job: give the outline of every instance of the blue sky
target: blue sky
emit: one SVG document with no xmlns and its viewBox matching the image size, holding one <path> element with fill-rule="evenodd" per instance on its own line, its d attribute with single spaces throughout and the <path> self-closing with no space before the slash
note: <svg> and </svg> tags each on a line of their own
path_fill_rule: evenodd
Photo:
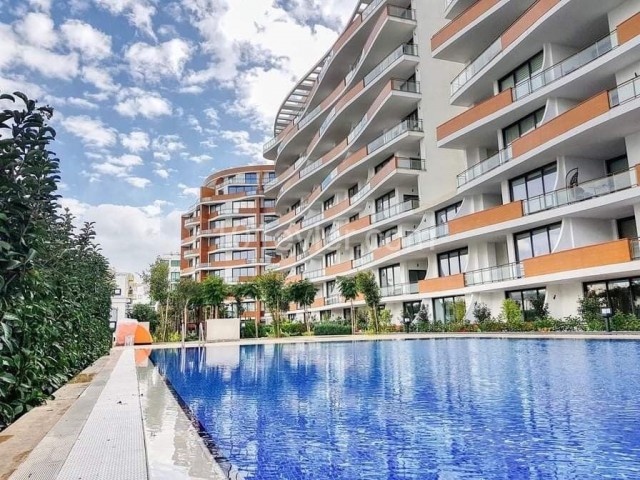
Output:
<svg viewBox="0 0 640 480">
<path fill-rule="evenodd" d="M 61 159 L 63 203 L 81 220 L 95 221 L 100 243 L 116 270 L 140 272 L 159 254 L 179 250 L 179 214 L 193 202 L 203 178 L 214 171 L 236 165 L 260 162 L 263 142 L 272 134 L 273 115 L 293 84 L 328 49 L 356 4 L 352 0 L 25 0 L 18 1 L 0 0 L 0 92 L 20 91 L 56 108 L 52 124 L 59 134 L 53 149 Z"/>
</svg>

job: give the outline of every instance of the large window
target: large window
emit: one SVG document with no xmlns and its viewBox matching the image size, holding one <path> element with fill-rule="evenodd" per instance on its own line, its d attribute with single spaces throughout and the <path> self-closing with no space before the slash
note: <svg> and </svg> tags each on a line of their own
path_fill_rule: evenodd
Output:
<svg viewBox="0 0 640 480">
<path fill-rule="evenodd" d="M 545 108 L 543 107 L 539 109 L 502 130 L 505 147 L 509 145 L 522 136 L 537 128 L 541 123 L 544 116 Z"/>
<path fill-rule="evenodd" d="M 335 196 L 331 196 L 331 197 L 324 201 L 323 204 L 323 211 L 333 207 L 335 200 Z"/>
<path fill-rule="evenodd" d="M 329 267 L 336 264 L 337 258 L 337 253 L 337 251 L 330 252 L 325 255 L 325 267 Z"/>
<path fill-rule="evenodd" d="M 225 261 L 226 259 L 226 253 L 215 253 L 211 255 L 210 256 L 210 261 L 213 262 L 218 262 Z"/>
<path fill-rule="evenodd" d="M 379 280 L 381 288 L 387 287 L 391 287 L 395 285 L 400 284 L 400 265 L 396 264 L 379 269 Z"/>
<path fill-rule="evenodd" d="M 436 220 L 436 224 L 439 225 L 447 223 L 456 216 L 461 206 L 462 202 L 461 201 L 454 204 L 448 206 L 435 212 Z"/>
<path fill-rule="evenodd" d="M 383 246 L 391 242 L 396 238 L 397 234 L 397 227 L 393 227 L 386 230 L 377 235 L 378 247 Z"/>
<path fill-rule="evenodd" d="M 257 184 L 258 182 L 258 177 L 257 173 L 245 173 L 244 176 L 244 182 L 248 184 Z"/>
<path fill-rule="evenodd" d="M 393 157 L 394 156 L 391 156 L 380 163 L 374 167 L 374 174 L 377 174 L 380 170 L 386 166 Z"/>
<path fill-rule="evenodd" d="M 232 271 L 232 276 L 236 279 L 239 277 L 251 276 L 255 276 L 255 267 L 243 267 L 241 268 L 234 268 Z"/>
<path fill-rule="evenodd" d="M 255 194 L 257 190 L 255 186 L 245 185 L 232 185 L 228 187 L 228 193 L 244 193 Z"/>
<path fill-rule="evenodd" d="M 177 281 L 179 281 L 180 277 L 180 272 L 171 272 L 170 275 L 170 279 L 172 282 Z"/>
<path fill-rule="evenodd" d="M 225 221 L 223 220 L 216 220 L 218 221 L 213 221 L 209 223 L 209 228 L 212 229 L 216 229 L 225 227 Z"/>
<path fill-rule="evenodd" d="M 511 200 L 513 201 L 529 199 L 553 191 L 556 182 L 557 174 L 557 169 L 555 163 L 527 173 L 510 181 Z"/>
<path fill-rule="evenodd" d="M 232 255 L 233 255 L 233 260 L 242 260 L 240 259 L 254 260 L 255 258 L 255 250 L 245 250 L 241 251 L 234 251 Z"/>
<path fill-rule="evenodd" d="M 389 209 L 391 206 L 395 197 L 395 191 L 393 190 L 380 197 L 375 200 L 375 205 L 376 213 Z"/>
<path fill-rule="evenodd" d="M 336 293 L 336 282 L 333 280 L 326 282 L 325 287 L 325 291 L 326 297 L 330 297 Z"/>
<path fill-rule="evenodd" d="M 243 217 L 239 218 L 233 218 L 232 220 L 232 224 L 234 227 L 237 226 L 250 226 L 255 225 L 255 219 L 251 217 Z"/>
<path fill-rule="evenodd" d="M 263 199 L 263 206 L 266 208 L 271 208 L 275 207 L 275 199 Z"/>
<path fill-rule="evenodd" d="M 584 284 L 585 295 L 594 295 L 603 300 L 603 304 L 611 308 L 613 312 L 632 313 L 640 317 L 640 277 L 618 279 L 606 281 L 589 283 Z"/>
<path fill-rule="evenodd" d="M 439 276 L 442 277 L 453 275 L 457 275 L 466 271 L 468 260 L 468 247 L 439 254 L 438 257 L 438 262 Z"/>
<path fill-rule="evenodd" d="M 450 297 L 433 298 L 433 304 L 434 320 L 447 323 L 455 321 L 455 312 L 456 304 L 464 304 L 465 300 L 464 296 L 454 296 Z"/>
<path fill-rule="evenodd" d="M 634 216 L 623 218 L 617 220 L 617 224 L 618 238 L 634 239 L 638 237 L 636 221 Z"/>
<path fill-rule="evenodd" d="M 173 267 L 179 267 L 180 265 L 180 260 L 170 260 L 170 266 Z"/>
<path fill-rule="evenodd" d="M 551 225 L 515 234 L 515 239 L 516 255 L 517 261 L 521 261 L 533 257 L 544 255 L 551 253 L 559 238 L 561 223 L 557 223 Z"/>
<path fill-rule="evenodd" d="M 546 294 L 545 288 L 535 288 L 526 290 L 510 291 L 506 292 L 506 297 L 516 301 L 520 307 L 525 321 L 532 321 L 536 319 L 535 309 L 532 302 L 536 300 L 544 301 Z"/>
<path fill-rule="evenodd" d="M 403 318 L 415 319 L 417 315 L 421 308 L 421 300 L 415 300 L 417 301 L 403 302 Z"/>
<path fill-rule="evenodd" d="M 357 182 L 355 185 L 351 186 L 348 190 L 348 195 L 350 199 L 352 197 L 359 192 L 359 186 Z"/>
<path fill-rule="evenodd" d="M 254 208 L 255 206 L 255 200 L 243 200 L 241 201 L 234 201 L 233 204 L 233 208 L 237 209 L 244 208 Z"/>
<path fill-rule="evenodd" d="M 360 244 L 353 246 L 353 259 L 355 260 L 361 258 L 362 254 L 361 244 L 360 246 Z"/>
<path fill-rule="evenodd" d="M 297 265 L 295 268 L 296 275 L 300 275 L 304 273 L 305 269 L 305 264 L 299 264 L 301 265 Z"/>
<path fill-rule="evenodd" d="M 499 88 L 501 92 L 507 89 L 512 88 L 519 83 L 531 77 L 542 70 L 544 56 L 542 51 L 541 51 L 508 74 L 499 80 Z"/>
<path fill-rule="evenodd" d="M 247 242 L 254 242 L 256 241 L 256 237 L 254 233 L 249 233 L 251 234 L 239 234 L 233 235 L 233 241 L 234 243 Z"/>
<path fill-rule="evenodd" d="M 622 172 L 629 169 L 627 156 L 622 156 L 605 161 L 606 171 L 607 175 L 610 175 Z"/>
</svg>

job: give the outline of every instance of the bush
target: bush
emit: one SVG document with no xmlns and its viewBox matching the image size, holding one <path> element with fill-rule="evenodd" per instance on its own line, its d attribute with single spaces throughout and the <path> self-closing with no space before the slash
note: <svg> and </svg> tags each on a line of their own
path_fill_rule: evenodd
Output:
<svg viewBox="0 0 640 480">
<path fill-rule="evenodd" d="M 244 323 L 245 324 L 241 327 L 240 334 L 241 338 L 255 338 L 255 325 L 253 321 L 249 321 Z M 272 329 L 270 325 L 259 324 L 259 337 L 266 337 L 270 336 Z"/>
<path fill-rule="evenodd" d="M 618 311 L 610 320 L 611 329 L 617 331 L 640 331 L 640 321 L 635 315 L 631 314 L 625 314 Z"/>
<path fill-rule="evenodd" d="M 453 306 L 454 312 L 454 318 L 456 323 L 462 323 L 465 321 L 466 311 L 466 302 L 464 301 L 456 301 Z"/>
<path fill-rule="evenodd" d="M 281 332 L 283 336 L 300 336 L 304 334 L 307 330 L 306 325 L 301 322 L 285 322 L 280 325 Z"/>
<path fill-rule="evenodd" d="M 491 320 L 491 311 L 489 307 L 484 303 L 474 303 L 473 315 L 477 323 L 483 323 Z"/>
<path fill-rule="evenodd" d="M 394 327 L 391 323 L 391 319 L 392 317 L 391 312 L 387 309 L 385 309 L 379 312 L 379 329 L 380 333 L 387 333 L 395 331 Z"/>
<path fill-rule="evenodd" d="M 534 318 L 539 319 L 544 319 L 549 317 L 549 308 L 548 303 L 545 303 L 545 298 L 539 294 L 535 296 L 537 297 L 529 299 L 533 310 Z"/>
<path fill-rule="evenodd" d="M 512 299 L 505 299 L 502 303 L 501 314 L 502 320 L 506 321 L 507 323 L 515 326 L 519 324 L 522 320 L 522 314 L 521 309 L 519 303 Z"/>
<path fill-rule="evenodd" d="M 333 335 L 347 335 L 351 334 L 351 327 L 340 323 L 329 322 L 325 322 L 314 325 L 314 334 L 318 336 Z"/>
<path fill-rule="evenodd" d="M 592 293 L 587 293 L 584 297 L 578 300 L 578 313 L 586 323 L 595 326 L 601 325 L 604 326 L 601 315 L 602 299 L 594 294 Z"/>
</svg>

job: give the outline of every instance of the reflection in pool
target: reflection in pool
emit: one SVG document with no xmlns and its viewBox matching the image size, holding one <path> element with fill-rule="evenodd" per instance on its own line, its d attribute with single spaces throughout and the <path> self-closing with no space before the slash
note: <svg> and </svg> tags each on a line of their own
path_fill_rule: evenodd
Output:
<svg viewBox="0 0 640 480">
<path fill-rule="evenodd" d="M 621 341 L 457 339 L 377 341 L 212 347 L 153 351 L 151 358 L 233 467 L 233 476 L 248 479 L 303 479 L 307 480 L 342 479 L 565 479 L 640 478 L 640 374 L 640 342 Z"/>
</svg>

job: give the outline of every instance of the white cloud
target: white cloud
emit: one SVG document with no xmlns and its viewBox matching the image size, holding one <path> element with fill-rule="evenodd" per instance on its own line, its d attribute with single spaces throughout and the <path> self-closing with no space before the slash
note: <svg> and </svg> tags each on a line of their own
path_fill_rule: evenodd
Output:
<svg viewBox="0 0 640 480">
<path fill-rule="evenodd" d="M 59 97 L 46 95 L 46 101 L 55 108 L 68 105 L 80 108 L 94 110 L 98 108 L 96 104 L 92 102 L 83 98 L 77 97 Z"/>
<path fill-rule="evenodd" d="M 154 173 L 158 176 L 162 178 L 168 178 L 170 174 L 168 170 L 167 169 L 157 168 L 159 169 L 154 169 Z"/>
<path fill-rule="evenodd" d="M 220 122 L 220 120 L 218 112 L 215 108 L 211 107 L 204 109 L 204 112 L 210 124 L 210 126 L 219 126 Z"/>
<path fill-rule="evenodd" d="M 205 154 L 200 154 L 202 155 L 187 155 L 186 157 L 187 159 L 196 163 L 204 163 L 213 160 L 213 157 L 210 156 Z"/>
<path fill-rule="evenodd" d="M 112 92 L 118 89 L 118 85 L 115 84 L 110 74 L 106 70 L 95 67 L 84 67 L 82 70 L 82 80 L 93 85 L 99 90 L 107 92 Z"/>
<path fill-rule="evenodd" d="M 106 125 L 98 118 L 94 118 L 84 115 L 72 116 L 63 118 L 60 122 L 67 132 L 79 138 L 87 147 L 100 148 L 110 147 L 116 144 L 117 140 L 117 131 L 113 128 Z"/>
<path fill-rule="evenodd" d="M 170 160 L 172 155 L 185 150 L 186 146 L 178 135 L 172 134 L 162 135 L 155 138 L 152 143 L 153 154 L 156 159 L 164 161 Z"/>
<path fill-rule="evenodd" d="M 204 130 L 200 124 L 200 123 L 196 117 L 192 115 L 187 116 L 187 124 L 195 131 L 199 133 L 203 133 L 205 131 Z"/>
<path fill-rule="evenodd" d="M 85 60 L 99 60 L 107 58 L 111 55 L 111 37 L 100 31 L 88 24 L 78 20 L 67 20 L 61 27 L 62 34 L 70 48 L 79 51 Z"/>
<path fill-rule="evenodd" d="M 189 187 L 183 183 L 179 183 L 177 186 L 181 191 L 183 197 L 199 197 L 200 195 L 200 189 L 197 187 Z"/>
<path fill-rule="evenodd" d="M 131 45 L 125 53 L 125 58 L 129 64 L 132 73 L 134 77 L 143 79 L 154 82 L 159 80 L 164 77 L 171 77 L 180 78 L 185 65 L 193 53 L 191 43 L 179 38 L 175 38 L 166 42 L 156 45 L 151 45 L 146 43 L 140 42 Z"/>
<path fill-rule="evenodd" d="M 35 9 L 38 10 L 45 12 L 49 12 L 51 8 L 51 0 L 28 0 L 29 5 Z"/>
<path fill-rule="evenodd" d="M 251 161 L 256 161 L 264 163 L 265 161 L 262 155 L 262 143 L 258 142 L 251 142 L 249 132 L 245 131 L 234 131 L 227 130 L 220 132 L 220 136 L 234 145 L 235 154 L 247 157 Z"/>
<path fill-rule="evenodd" d="M 59 40 L 54 28 L 54 23 L 48 14 L 40 12 L 30 12 L 14 25 L 15 32 L 20 36 L 20 42 L 24 41 L 33 46 L 48 49 L 53 48 Z"/>
<path fill-rule="evenodd" d="M 151 181 L 145 178 L 137 177 L 129 177 L 124 180 L 126 181 L 134 187 L 143 189 L 147 187 L 151 182 Z"/>
<path fill-rule="evenodd" d="M 147 269 L 150 264 L 154 261 L 157 255 L 173 251 L 178 251 L 180 246 L 179 229 L 181 212 L 174 210 L 166 210 L 166 204 L 155 202 L 151 205 L 139 207 L 133 206 L 109 204 L 91 205 L 72 198 L 62 198 L 61 203 L 64 207 L 68 207 L 77 218 L 77 224 L 86 221 L 96 221 L 96 240 L 100 245 L 104 254 L 109 260 L 114 269 L 124 272 L 140 272 Z M 126 232 L 126 239 L 123 238 L 123 232 Z"/>
<path fill-rule="evenodd" d="M 144 0 L 95 0 L 95 3 L 104 8 L 114 15 L 123 15 L 127 17 L 129 23 L 144 33 L 155 39 L 155 35 L 153 31 L 152 19 L 156 12 L 155 8 L 150 1 Z"/>
<path fill-rule="evenodd" d="M 150 141 L 149 136 L 146 132 L 142 131 L 135 131 L 135 130 L 127 134 L 120 134 L 120 140 L 123 146 L 129 151 L 134 153 L 149 149 Z"/>
<path fill-rule="evenodd" d="M 16 91 L 20 91 L 26 94 L 29 98 L 38 99 L 42 99 L 42 97 L 46 96 L 44 91 L 40 85 L 37 85 L 27 81 L 22 77 L 16 76 L 12 79 L 0 77 L 0 91 L 3 93 L 12 93 Z"/>
<path fill-rule="evenodd" d="M 118 102 L 114 108 L 121 115 L 129 117 L 135 117 L 139 115 L 148 118 L 152 118 L 171 114 L 173 110 L 170 102 L 157 93 L 143 90 L 139 88 L 131 88 L 121 91 L 118 95 Z"/>
<path fill-rule="evenodd" d="M 191 85 L 189 86 L 183 86 L 178 89 L 179 93 L 192 94 L 200 94 L 205 91 L 204 87 L 197 85 Z"/>
<path fill-rule="evenodd" d="M 137 155 L 127 154 L 117 157 L 113 157 L 110 159 L 111 163 L 127 167 L 131 167 L 141 165 L 143 164 L 142 158 Z"/>
</svg>

